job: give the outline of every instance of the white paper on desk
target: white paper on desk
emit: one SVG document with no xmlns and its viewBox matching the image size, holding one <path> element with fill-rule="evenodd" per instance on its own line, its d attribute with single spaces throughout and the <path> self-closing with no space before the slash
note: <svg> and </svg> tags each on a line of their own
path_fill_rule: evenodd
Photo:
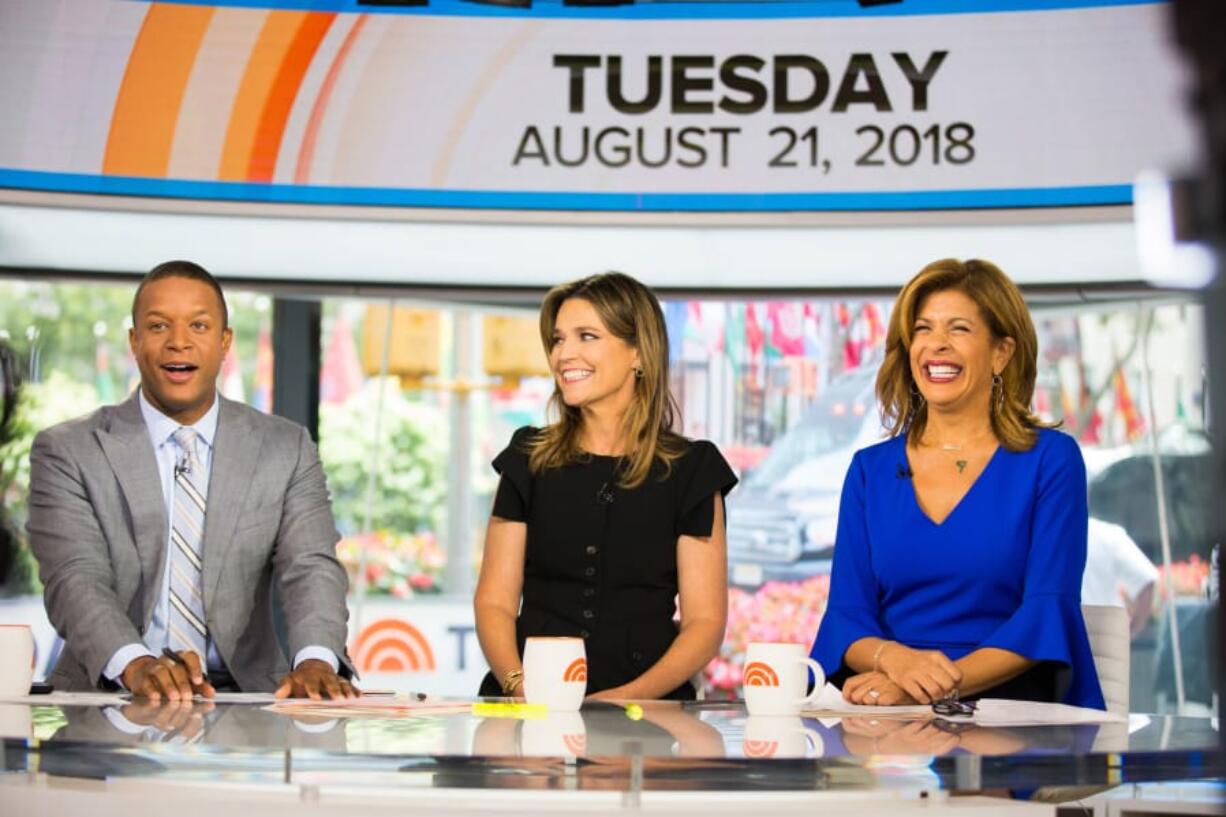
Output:
<svg viewBox="0 0 1226 817">
<path fill-rule="evenodd" d="M 193 697 L 196 702 L 204 702 L 209 701 L 221 704 L 260 704 L 267 705 L 277 701 L 273 693 L 260 692 L 254 693 L 220 691 L 215 693 L 214 697 L 208 698 L 198 695 Z"/>
<path fill-rule="evenodd" d="M 842 717 L 851 715 L 875 717 L 888 716 L 932 716 L 931 706 L 925 705 L 895 706 L 888 707 L 852 704 L 844 699 L 840 690 L 828 682 L 815 702 L 800 713 L 803 717 L 817 718 L 825 726 L 830 727 Z"/>
<path fill-rule="evenodd" d="M 956 717 L 955 720 L 970 720 L 982 726 L 1018 726 L 1126 722 L 1125 717 L 1104 711 L 1061 704 L 1003 699 L 979 699 L 973 718 Z M 930 705 L 891 706 L 887 707 L 852 704 L 844 700 L 840 691 L 828 682 L 812 707 L 801 712 L 803 716 L 817 718 L 825 726 L 830 727 L 842 717 L 851 715 L 875 717 L 935 717 Z"/>
<path fill-rule="evenodd" d="M 47 694 L 17 696 L 9 698 L 0 698 L 0 703 L 13 704 L 24 704 L 35 706 L 111 706 L 126 704 L 130 699 L 130 695 L 125 692 L 106 693 L 102 692 L 52 692 Z"/>
<path fill-rule="evenodd" d="M 973 721 L 981 726 L 1019 726 L 1097 723 L 1127 723 L 1127 717 L 1100 710 L 1073 706 L 1064 704 L 1003 699 L 979 699 Z"/>
<path fill-rule="evenodd" d="M 265 710 L 283 714 L 326 715 L 332 717 L 408 717 L 420 715 L 454 714 L 472 712 L 472 701 L 428 697 L 423 701 L 403 696 L 392 698 L 381 696 L 363 696 L 350 699 L 315 700 L 303 698 L 281 699 L 264 707 Z"/>
</svg>

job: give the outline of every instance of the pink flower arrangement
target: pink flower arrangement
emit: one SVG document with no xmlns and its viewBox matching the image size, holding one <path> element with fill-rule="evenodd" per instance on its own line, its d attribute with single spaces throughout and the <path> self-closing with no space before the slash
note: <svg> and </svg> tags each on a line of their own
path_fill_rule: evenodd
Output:
<svg viewBox="0 0 1226 817">
<path fill-rule="evenodd" d="M 361 534 L 343 538 L 337 545 L 337 556 L 348 572 L 351 589 L 356 590 L 358 573 L 363 550 L 366 556 L 365 573 L 367 592 L 373 595 L 391 595 L 398 598 L 405 598 L 424 593 L 437 593 L 441 591 L 440 578 L 446 563 L 446 555 L 433 533 L 405 534 L 381 530 L 368 534 Z"/>
<path fill-rule="evenodd" d="M 704 670 L 708 697 L 738 697 L 741 687 L 745 648 L 748 643 L 758 641 L 812 643 L 825 608 L 829 590 L 829 575 L 820 575 L 798 582 L 768 582 L 752 594 L 734 587 L 730 589 L 727 628 L 720 654 Z"/>
</svg>

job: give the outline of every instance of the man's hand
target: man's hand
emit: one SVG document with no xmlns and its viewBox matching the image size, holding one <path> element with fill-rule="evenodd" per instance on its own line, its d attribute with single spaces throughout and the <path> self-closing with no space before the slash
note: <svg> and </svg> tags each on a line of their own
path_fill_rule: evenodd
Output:
<svg viewBox="0 0 1226 817">
<path fill-rule="evenodd" d="M 184 651 L 177 654 L 186 662 L 187 666 L 182 666 L 168 657 L 141 656 L 130 662 L 124 669 L 121 676 L 122 684 L 135 696 L 156 703 L 164 698 L 171 701 L 190 701 L 194 695 L 213 697 L 216 691 L 204 678 L 201 659 L 194 651 Z"/>
<path fill-rule="evenodd" d="M 299 664 L 297 668 L 283 678 L 274 694 L 277 699 L 290 697 L 299 698 L 306 697 L 314 700 L 320 700 L 325 697 L 334 699 L 359 697 L 361 692 L 347 680 L 339 676 L 326 661 L 315 659 L 308 659 Z"/>
</svg>

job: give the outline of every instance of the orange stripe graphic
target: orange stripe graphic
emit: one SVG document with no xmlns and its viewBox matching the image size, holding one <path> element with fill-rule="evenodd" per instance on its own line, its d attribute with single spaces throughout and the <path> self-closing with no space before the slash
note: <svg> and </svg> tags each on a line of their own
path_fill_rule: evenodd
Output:
<svg viewBox="0 0 1226 817">
<path fill-rule="evenodd" d="M 102 166 L 103 174 L 164 177 L 167 172 L 176 125 L 184 93 L 199 49 L 213 15 L 213 7 L 151 4 L 132 49 L 116 100 Z"/>
<path fill-rule="evenodd" d="M 367 21 L 368 15 L 363 14 L 357 18 L 341 45 L 325 77 L 312 108 L 303 138 L 295 171 L 294 182 L 298 184 L 305 184 L 310 182 L 311 167 L 313 163 L 320 129 L 336 83 L 353 45 Z"/>
<path fill-rule="evenodd" d="M 336 17 L 336 13 L 310 13 L 303 22 L 286 54 L 268 97 L 257 132 L 248 171 L 248 180 L 267 182 L 272 180 L 279 151 L 291 110 L 305 75 L 316 52 Z"/>
<path fill-rule="evenodd" d="M 310 61 L 334 18 L 334 13 L 270 11 L 251 54 L 232 109 L 218 174 L 219 179 L 235 181 L 271 181 L 277 153 L 292 104 Z"/>
</svg>

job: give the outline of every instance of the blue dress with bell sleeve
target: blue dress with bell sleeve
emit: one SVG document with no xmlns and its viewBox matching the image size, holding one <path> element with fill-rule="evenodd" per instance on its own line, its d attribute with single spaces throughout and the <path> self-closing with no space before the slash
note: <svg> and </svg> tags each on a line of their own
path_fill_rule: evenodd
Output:
<svg viewBox="0 0 1226 817">
<path fill-rule="evenodd" d="M 881 637 L 919 649 L 938 649 L 954 661 L 982 647 L 1003 648 L 1040 663 L 1029 672 L 1050 679 L 1050 700 L 1084 707 L 1105 708 L 1080 607 L 1080 585 L 1086 559 L 1088 515 L 1085 466 L 1074 438 L 1057 431 L 1039 428 L 1036 444 L 1026 452 L 1011 452 L 1000 446 L 976 481 L 941 524 L 934 523 L 919 506 L 908 472 L 905 435 L 857 451 L 846 477 L 841 498 L 829 598 L 811 656 L 837 681 L 852 672 L 842 663 L 846 650 L 861 637 Z M 985 697 L 1011 697 L 1008 683 L 980 694 Z"/>
</svg>

